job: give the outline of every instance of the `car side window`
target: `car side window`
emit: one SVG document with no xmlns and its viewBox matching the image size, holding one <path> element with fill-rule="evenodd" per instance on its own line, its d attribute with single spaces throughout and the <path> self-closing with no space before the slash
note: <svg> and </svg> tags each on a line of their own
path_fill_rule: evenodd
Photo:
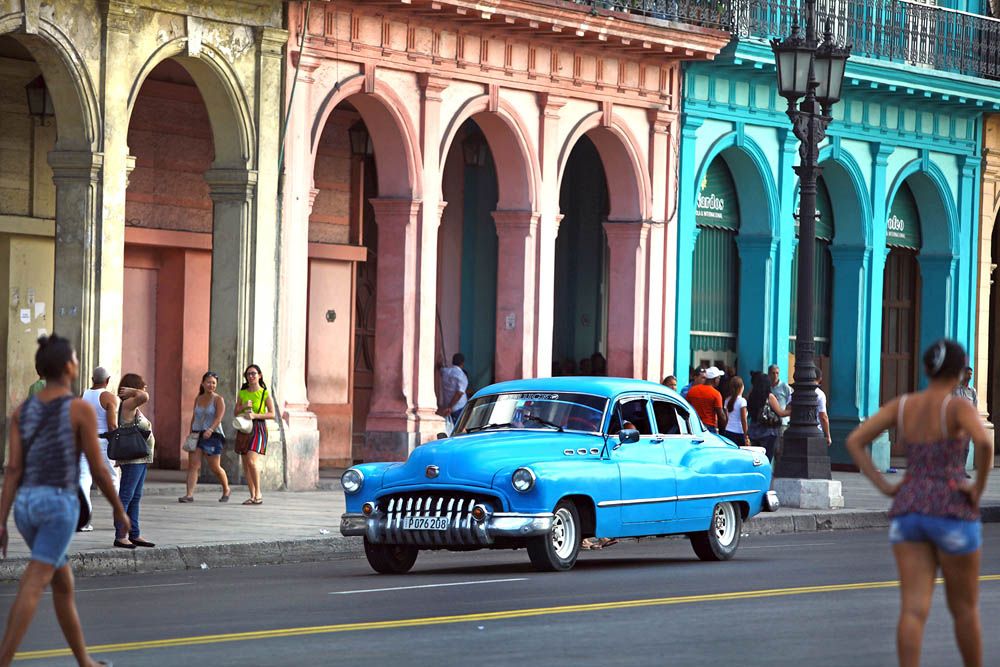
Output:
<svg viewBox="0 0 1000 667">
<path fill-rule="evenodd" d="M 667 400 L 653 400 L 653 409 L 658 433 L 666 435 L 681 435 L 690 433 L 688 422 L 688 414 L 683 409 Z"/>
<path fill-rule="evenodd" d="M 644 398 L 636 398 L 622 401 L 619 405 L 622 421 L 626 424 L 631 423 L 635 429 L 639 431 L 640 435 L 652 435 L 653 432 L 649 417 L 648 408 L 648 399 Z"/>
</svg>

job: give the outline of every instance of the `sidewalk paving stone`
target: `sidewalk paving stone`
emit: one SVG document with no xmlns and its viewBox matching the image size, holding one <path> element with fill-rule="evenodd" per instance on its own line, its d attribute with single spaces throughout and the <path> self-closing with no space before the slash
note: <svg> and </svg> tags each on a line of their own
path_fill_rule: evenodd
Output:
<svg viewBox="0 0 1000 667">
<path fill-rule="evenodd" d="M 183 475 L 167 471 L 153 471 L 152 480 L 146 484 L 140 517 L 143 537 L 156 543 L 157 548 L 128 550 L 112 547 L 114 537 L 109 506 L 95 489 L 93 496 L 95 508 L 93 533 L 77 533 L 70 548 L 74 572 L 79 576 L 89 576 L 191 569 L 320 561 L 363 557 L 361 539 L 341 537 L 338 525 L 346 503 L 338 481 L 327 477 L 320 481 L 326 489 L 308 492 L 271 492 L 265 496 L 263 505 L 245 506 L 240 503 L 248 497 L 246 486 L 233 486 L 230 503 L 219 503 L 220 486 L 207 483 L 197 486 L 194 503 L 178 504 L 177 497 L 184 494 Z M 846 508 L 835 510 L 806 510 L 783 508 L 775 513 L 762 513 L 744 525 L 745 534 L 763 534 L 880 528 L 888 526 L 887 512 L 890 502 L 858 473 L 834 472 L 834 478 L 842 482 Z M 29 551 L 10 522 L 11 535 L 8 559 L 0 562 L 0 580 L 17 579 L 26 564 Z M 984 522 L 1000 522 L 1000 483 L 992 483 L 981 502 Z"/>
</svg>

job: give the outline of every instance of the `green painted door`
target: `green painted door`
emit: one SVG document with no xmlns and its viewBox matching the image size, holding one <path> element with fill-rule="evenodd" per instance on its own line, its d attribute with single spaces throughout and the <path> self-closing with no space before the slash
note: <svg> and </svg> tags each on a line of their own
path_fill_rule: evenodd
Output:
<svg viewBox="0 0 1000 667">
<path fill-rule="evenodd" d="M 735 365 L 738 331 L 740 262 L 736 242 L 740 224 L 738 199 L 730 170 L 720 156 L 712 162 L 700 189 L 696 210 L 696 222 L 699 230 L 694 252 L 692 281 L 691 356 L 693 366 L 709 364 Z"/>
</svg>

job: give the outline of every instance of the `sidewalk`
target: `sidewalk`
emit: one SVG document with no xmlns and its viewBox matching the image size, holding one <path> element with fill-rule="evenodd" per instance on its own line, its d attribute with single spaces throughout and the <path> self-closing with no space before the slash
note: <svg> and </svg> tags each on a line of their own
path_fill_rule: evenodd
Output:
<svg viewBox="0 0 1000 667">
<path fill-rule="evenodd" d="M 179 504 L 176 498 L 184 493 L 183 474 L 175 471 L 151 471 L 142 502 L 141 524 L 143 537 L 158 544 L 154 549 L 126 550 L 112 547 L 113 535 L 109 506 L 95 489 L 93 496 L 95 511 L 93 533 L 77 533 L 70 548 L 75 573 L 80 576 L 317 561 L 363 557 L 360 539 L 340 536 L 339 523 L 345 500 L 337 478 L 323 475 L 320 491 L 295 493 L 271 491 L 260 506 L 240 505 L 248 496 L 246 486 L 233 486 L 230 503 L 219 504 L 219 485 L 199 485 L 193 504 Z M 743 527 L 746 534 L 764 534 L 886 527 L 889 500 L 881 495 L 858 473 L 834 472 L 834 478 L 842 482 L 846 508 L 827 511 L 788 509 L 758 515 Z M 29 553 L 11 521 L 7 524 L 12 531 L 7 561 L 0 561 L 0 581 L 19 577 Z M 992 482 L 982 502 L 984 522 L 1000 522 L 1000 483 Z"/>
</svg>

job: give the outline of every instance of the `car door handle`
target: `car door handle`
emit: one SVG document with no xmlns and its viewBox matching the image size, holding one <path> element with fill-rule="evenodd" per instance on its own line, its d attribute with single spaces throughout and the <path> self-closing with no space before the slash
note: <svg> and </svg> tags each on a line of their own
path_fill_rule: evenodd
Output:
<svg viewBox="0 0 1000 667">
<path fill-rule="evenodd" d="M 701 444 L 705 442 L 704 438 L 697 438 L 690 441 L 694 444 Z"/>
<path fill-rule="evenodd" d="M 660 444 L 665 440 L 662 438 L 654 438 L 650 440 L 651 444 Z"/>
</svg>

